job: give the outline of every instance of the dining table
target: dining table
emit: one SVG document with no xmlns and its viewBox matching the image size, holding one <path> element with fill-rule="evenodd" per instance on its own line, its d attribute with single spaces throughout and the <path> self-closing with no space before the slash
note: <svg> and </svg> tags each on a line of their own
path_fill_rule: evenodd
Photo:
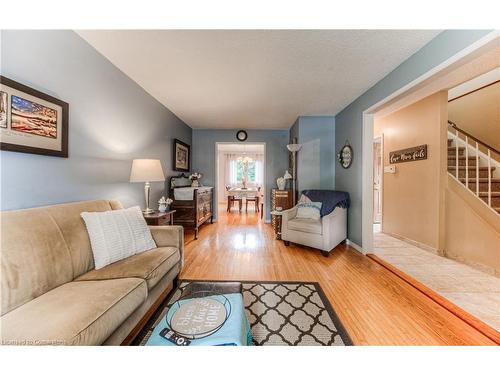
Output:
<svg viewBox="0 0 500 375">
<path fill-rule="evenodd" d="M 260 192 L 257 187 L 250 187 L 246 188 L 240 187 L 233 187 L 228 190 L 227 189 L 228 201 L 228 210 L 229 212 L 231 202 L 229 197 L 237 197 L 241 199 L 240 202 L 240 210 L 241 212 L 242 201 L 244 197 L 245 201 L 247 197 L 258 197 L 260 193 Z M 256 205 L 257 211 L 258 209 L 258 202 L 257 200 Z"/>
<path fill-rule="evenodd" d="M 238 187 L 233 187 L 235 188 L 230 188 L 228 191 L 228 195 L 244 197 L 252 196 L 251 197 L 258 195 L 258 191 L 257 187 L 246 188 Z"/>
</svg>

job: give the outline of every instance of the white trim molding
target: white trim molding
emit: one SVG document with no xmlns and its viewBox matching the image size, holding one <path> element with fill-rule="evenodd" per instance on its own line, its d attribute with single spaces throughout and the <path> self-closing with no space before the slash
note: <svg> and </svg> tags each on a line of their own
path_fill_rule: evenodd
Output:
<svg viewBox="0 0 500 375">
<path fill-rule="evenodd" d="M 351 247 L 352 247 L 356 250 L 364 255 L 366 255 L 367 251 L 366 253 L 365 251 L 361 246 L 354 242 L 348 239 L 346 239 L 346 244 Z"/>
</svg>

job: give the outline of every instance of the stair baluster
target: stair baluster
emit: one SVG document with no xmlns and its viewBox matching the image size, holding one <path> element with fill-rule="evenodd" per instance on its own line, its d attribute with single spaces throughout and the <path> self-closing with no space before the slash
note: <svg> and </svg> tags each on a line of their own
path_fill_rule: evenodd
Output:
<svg viewBox="0 0 500 375">
<path fill-rule="evenodd" d="M 469 158 L 468 149 L 468 136 L 465 136 L 465 152 L 466 156 L 465 163 L 465 172 L 466 184 L 466 188 L 469 189 L 469 184 L 468 186 L 469 181 L 469 177 L 468 162 L 468 156 Z"/>
<path fill-rule="evenodd" d="M 500 156 L 500 151 L 476 138 L 474 136 L 459 128 L 452 121 L 448 121 L 450 127 L 448 131 L 448 172 L 450 176 L 463 185 L 464 188 L 474 195 L 485 205 L 500 216 L 500 176 L 496 176 L 493 172 L 500 168 L 496 157 L 492 157 L 492 152 Z M 485 150 L 481 151 L 479 145 L 484 146 Z M 471 139 L 475 142 L 469 145 L 469 139 Z M 469 183 L 475 184 L 477 186 L 470 186 Z M 454 174 L 452 171 L 453 167 L 455 169 Z"/>
<path fill-rule="evenodd" d="M 458 136 L 458 130 L 455 130 L 455 140 L 456 156 L 455 161 L 456 167 L 455 169 L 457 181 L 459 178 L 459 161 Z"/>
<path fill-rule="evenodd" d="M 479 198 L 479 154 L 478 143 L 477 141 L 475 142 L 476 146 L 476 194 Z"/>
<path fill-rule="evenodd" d="M 491 155 L 489 147 L 487 151 L 488 159 L 488 206 L 492 207 L 491 206 L 491 166 Z"/>
</svg>

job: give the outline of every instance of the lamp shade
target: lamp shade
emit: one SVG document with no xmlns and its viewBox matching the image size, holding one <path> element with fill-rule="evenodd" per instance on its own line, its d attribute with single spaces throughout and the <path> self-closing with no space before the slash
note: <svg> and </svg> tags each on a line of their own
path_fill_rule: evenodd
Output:
<svg viewBox="0 0 500 375">
<path fill-rule="evenodd" d="M 302 145 L 300 144 L 288 144 L 287 147 L 290 152 L 298 152 L 301 148 Z"/>
<path fill-rule="evenodd" d="M 154 159 L 134 159 L 133 161 L 130 178 L 130 182 L 147 182 L 164 181 L 165 179 L 160 160 Z"/>
</svg>

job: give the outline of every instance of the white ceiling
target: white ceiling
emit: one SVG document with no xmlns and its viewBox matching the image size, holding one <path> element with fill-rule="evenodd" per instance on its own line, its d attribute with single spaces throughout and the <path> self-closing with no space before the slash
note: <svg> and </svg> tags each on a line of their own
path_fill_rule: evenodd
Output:
<svg viewBox="0 0 500 375">
<path fill-rule="evenodd" d="M 116 66 L 193 128 L 249 128 L 270 129 L 289 128 L 299 115 L 334 115 L 381 79 L 437 35 L 440 31 L 430 30 L 88 30 L 77 32 Z"/>
</svg>

